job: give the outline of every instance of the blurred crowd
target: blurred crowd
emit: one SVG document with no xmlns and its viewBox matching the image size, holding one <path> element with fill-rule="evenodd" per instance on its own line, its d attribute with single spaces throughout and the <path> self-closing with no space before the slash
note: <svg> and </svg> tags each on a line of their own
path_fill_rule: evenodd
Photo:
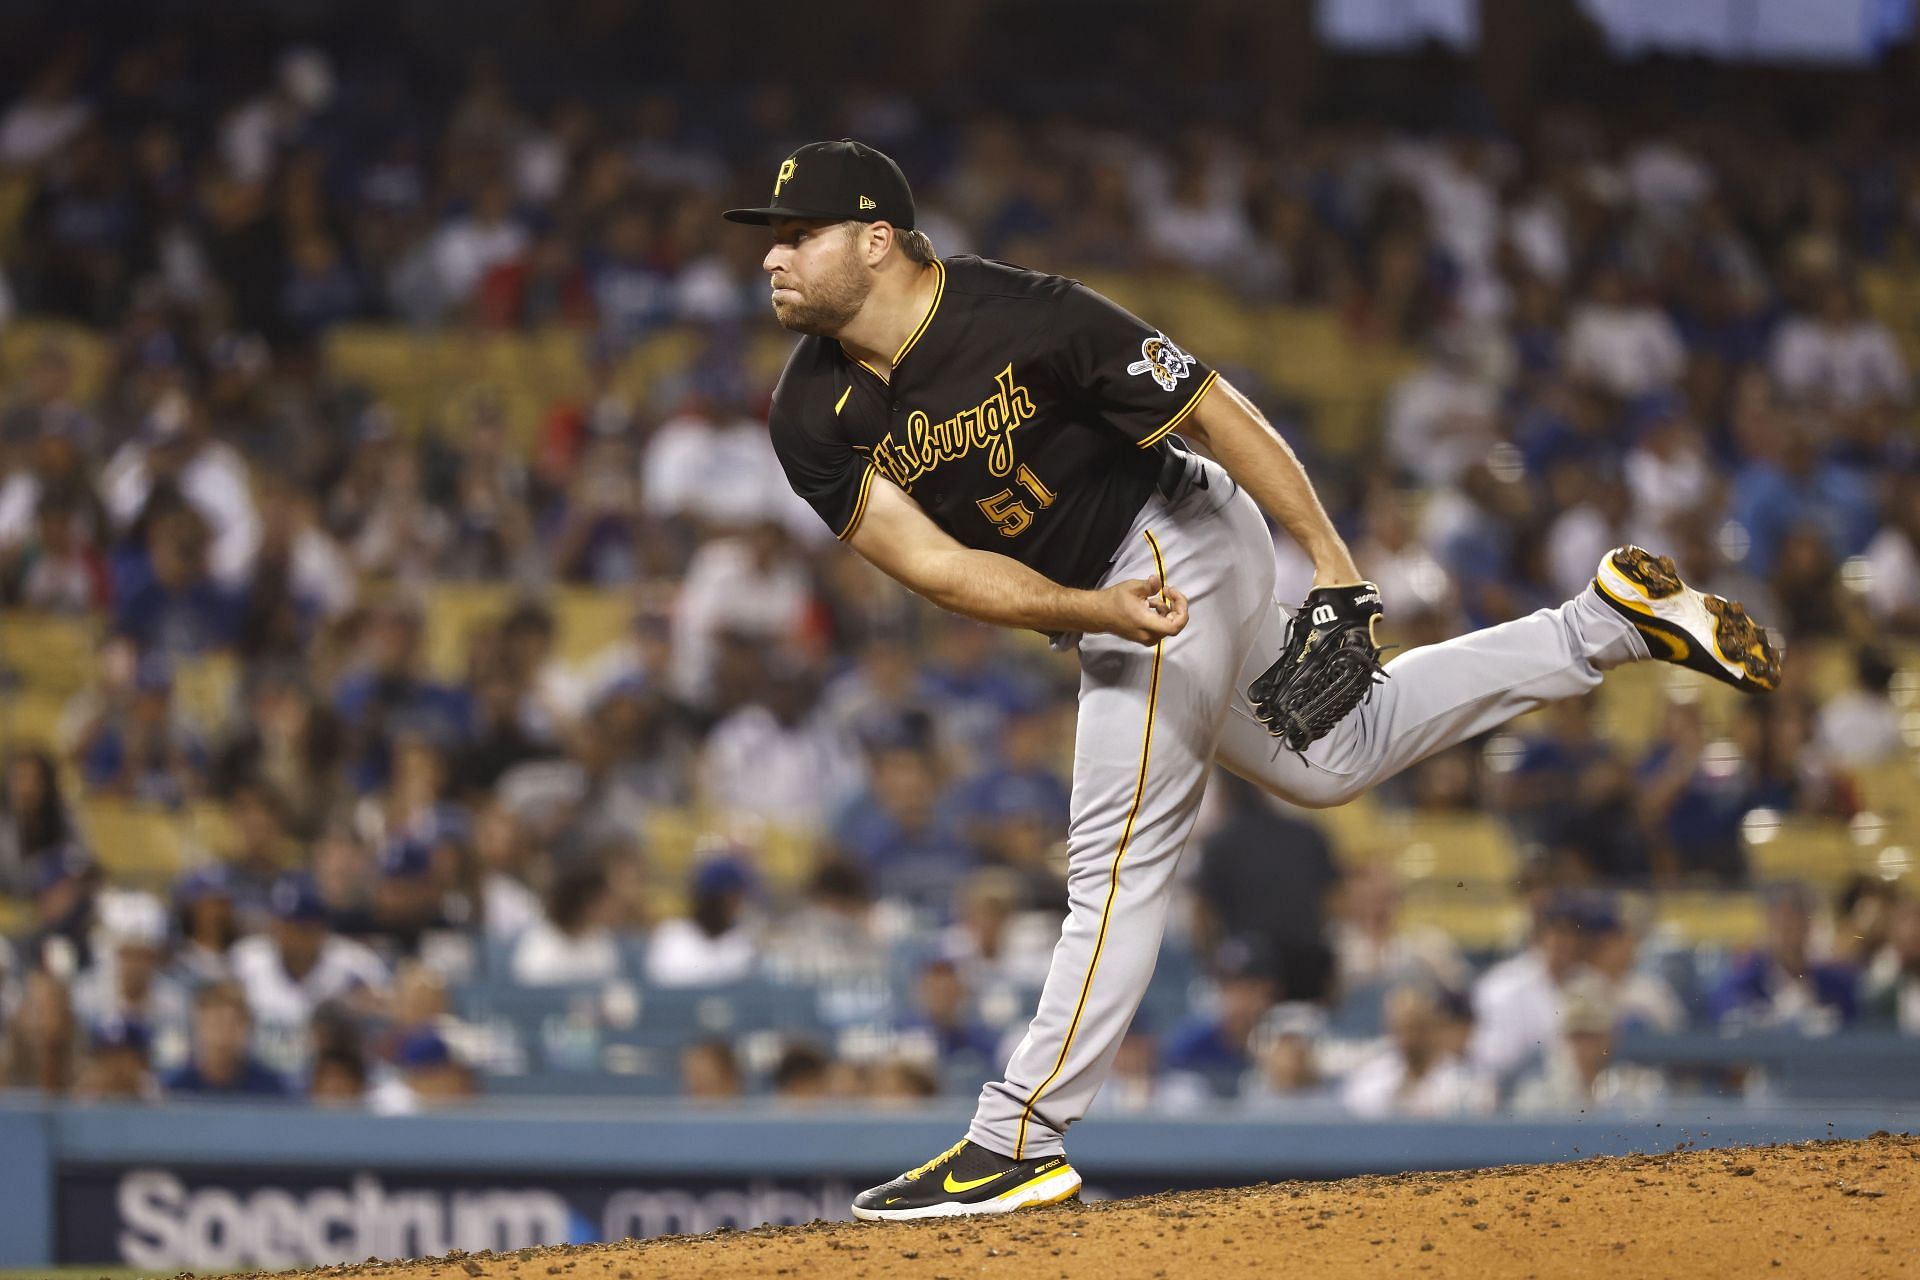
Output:
<svg viewBox="0 0 1920 1280">
<path fill-rule="evenodd" d="M 1628 540 L 1671 552 L 1692 582 L 1741 599 L 1787 641 L 1846 647 L 1853 686 L 1823 699 L 1794 684 L 1721 727 L 1681 699 L 1644 752 L 1607 738 L 1589 701 L 1565 704 L 1522 732 L 1441 755 L 1383 788 L 1385 805 L 1502 813 L 1534 857 L 1526 949 L 1478 972 L 1443 935 L 1401 929 L 1393 876 L 1301 820 L 1225 785 L 1189 867 L 1198 1019 L 1139 1023 L 1103 1105 L 1178 1105 L 1179 1097 L 1321 1098 L 1360 1112 L 1458 1112 L 1640 1095 L 1662 1083 L 1606 1056 L 1621 1026 L 1886 1023 L 1920 1034 L 1920 905 L 1871 880 L 1834 904 L 1778 893 L 1768 947 L 1676 995 L 1619 905 L 1576 886 L 1746 882 L 1740 827 L 1754 810 L 1846 819 L 1861 805 L 1851 777 L 1907 753 L 1897 646 L 1920 636 L 1920 460 L 1904 346 L 1870 306 L 1870 284 L 1911 274 L 1920 230 L 1920 157 L 1897 129 L 1903 104 L 1859 102 L 1811 132 L 1750 103 L 1664 119 L 1543 100 L 1521 130 L 1412 131 L 1253 112 L 1129 127 L 1089 105 L 1024 116 L 981 101 L 932 109 L 883 90 L 572 94 L 522 89 L 510 61 L 476 57 L 462 83 L 437 96 L 354 48 L 285 47 L 245 85 L 201 76 L 184 38 L 51 44 L 0 108 L 0 316 L 77 320 L 109 340 L 97 389 L 57 336 L 35 345 L 0 381 L 0 604 L 98 619 L 105 639 L 51 749 L 11 748 L 0 805 L 0 893 L 25 902 L 27 924 L 0 963 L 5 1082 L 103 1096 L 288 1091 L 402 1107 L 472 1091 L 487 1054 L 450 1011 L 448 988 L 497 958 L 522 987 L 633 981 L 657 990 L 885 971 L 898 998 L 864 1055 L 804 1039 L 744 1061 L 729 1040 L 693 1042 L 679 1066 L 690 1095 L 918 1097 L 998 1068 L 1061 911 L 1073 671 L 1022 639 L 929 612 L 847 555 L 790 494 L 767 444 L 748 339 L 769 327 L 758 238 L 718 222 L 720 207 L 759 201 L 781 156 L 812 136 L 860 135 L 903 161 L 935 245 L 1055 270 L 1205 280 L 1245 305 L 1320 308 L 1351 340 L 1419 353 L 1379 410 L 1376 447 L 1341 455 L 1254 369 L 1227 372 L 1275 410 L 1410 644 L 1514 617 L 1582 590 L 1603 551 Z M 589 354 L 590 383 L 527 422 L 480 389 L 422 435 L 328 364 L 328 334 L 350 323 L 571 334 Z M 110 883 L 90 851 L 84 809 L 95 798 L 222 811 L 236 846 L 157 896 Z M 476 633 L 457 674 L 428 663 L 425 603 L 436 583 L 511 581 L 521 601 Z M 628 632 L 583 662 L 562 659 L 552 590 L 565 585 L 630 595 Z M 708 831 L 684 882 L 649 859 L 649 824 L 693 811 Z M 634 397 L 613 376 L 637 341 L 684 332 L 689 357 Z M 179 688 L 211 659 L 236 664 L 234 698 L 209 714 Z M 1343 1037 L 1329 1014 L 1370 998 L 1387 1038 Z M 798 890 L 768 875 L 769 848 L 789 838 L 807 851 Z M 1281 545 L 1283 595 L 1310 573 Z"/>
</svg>

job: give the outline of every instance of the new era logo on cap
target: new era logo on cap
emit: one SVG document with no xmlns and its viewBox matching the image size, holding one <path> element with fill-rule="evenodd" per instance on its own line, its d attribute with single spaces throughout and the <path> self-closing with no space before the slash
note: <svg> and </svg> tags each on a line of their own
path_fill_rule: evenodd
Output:
<svg viewBox="0 0 1920 1280">
<path fill-rule="evenodd" d="M 833 142 L 817 142 L 801 147 L 779 164 L 770 204 L 763 207 L 726 210 L 727 220 L 765 226 L 777 218 L 833 220 L 885 221 L 904 231 L 914 228 L 915 208 L 911 190 L 898 166 L 883 153 L 849 138 Z"/>
</svg>

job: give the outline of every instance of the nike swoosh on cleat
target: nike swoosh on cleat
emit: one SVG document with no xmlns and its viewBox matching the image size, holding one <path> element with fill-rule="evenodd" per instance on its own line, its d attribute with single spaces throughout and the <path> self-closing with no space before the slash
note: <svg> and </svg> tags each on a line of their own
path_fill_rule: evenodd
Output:
<svg viewBox="0 0 1920 1280">
<path fill-rule="evenodd" d="M 959 1193 L 974 1189 L 1001 1178 L 1008 1172 L 1003 1170 L 999 1173 L 992 1174 L 986 1177 L 965 1182 L 956 1183 L 950 1170 L 946 1175 L 943 1184 L 945 1190 L 949 1193 Z"/>
</svg>

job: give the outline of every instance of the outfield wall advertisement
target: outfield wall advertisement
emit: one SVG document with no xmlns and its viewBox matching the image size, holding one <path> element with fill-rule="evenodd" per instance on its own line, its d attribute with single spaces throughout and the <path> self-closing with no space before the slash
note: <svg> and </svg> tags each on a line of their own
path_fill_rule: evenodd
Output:
<svg viewBox="0 0 1920 1280">
<path fill-rule="evenodd" d="M 57 1185 L 57 1261 L 68 1264 L 108 1264 L 154 1270 L 275 1270 L 378 1258 L 441 1255 L 453 1250 L 503 1252 L 547 1244 L 581 1243 L 849 1217 L 848 1201 L 867 1182 L 842 1179 L 656 1179 L 424 1174 L 278 1169 L 79 1166 L 62 1168 Z M 1091 1190 L 1097 1196 L 1169 1189 L 1173 1182 L 1114 1186 Z"/>
</svg>

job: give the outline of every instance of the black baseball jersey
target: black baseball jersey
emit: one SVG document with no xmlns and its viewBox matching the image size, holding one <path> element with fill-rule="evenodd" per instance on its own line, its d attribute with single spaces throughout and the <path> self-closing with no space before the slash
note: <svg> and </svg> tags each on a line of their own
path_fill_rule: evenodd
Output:
<svg viewBox="0 0 1920 1280">
<path fill-rule="evenodd" d="M 876 477 L 885 476 L 907 492 L 937 524 L 965 546 L 1005 553 L 1064 586 L 1089 587 L 1098 582 L 1159 475 L 1166 438 L 1191 414 L 1217 376 L 1158 331 L 1078 282 L 968 256 L 937 261 L 938 281 L 929 312 L 895 357 L 891 383 L 828 338 L 809 336 L 798 342 L 776 389 L 770 416 L 771 438 L 791 484 L 842 540 L 857 530 Z"/>
</svg>

